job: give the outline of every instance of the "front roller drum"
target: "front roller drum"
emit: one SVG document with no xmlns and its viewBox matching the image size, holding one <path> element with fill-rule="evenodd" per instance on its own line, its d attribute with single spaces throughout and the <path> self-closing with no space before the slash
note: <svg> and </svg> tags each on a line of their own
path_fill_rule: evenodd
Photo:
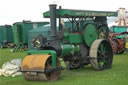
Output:
<svg viewBox="0 0 128 85">
<path fill-rule="evenodd" d="M 22 70 L 22 74 L 23 74 L 25 79 L 28 80 L 33 80 L 48 81 L 53 81 L 58 80 L 59 76 L 60 76 L 61 70 L 59 69 L 54 70 L 50 71 L 52 69 L 53 69 L 52 63 L 52 59 L 51 55 L 29 55 L 26 57 L 25 58 L 22 63 L 21 70 Z M 60 67 L 61 66 L 58 58 L 56 58 L 56 67 Z"/>
<path fill-rule="evenodd" d="M 109 41 L 107 40 L 102 39 L 98 39 L 94 41 L 90 49 L 89 58 L 90 56 L 90 62 L 92 66 L 95 70 L 102 70 L 110 68 L 112 64 L 113 58 L 113 54 L 112 47 Z"/>
</svg>

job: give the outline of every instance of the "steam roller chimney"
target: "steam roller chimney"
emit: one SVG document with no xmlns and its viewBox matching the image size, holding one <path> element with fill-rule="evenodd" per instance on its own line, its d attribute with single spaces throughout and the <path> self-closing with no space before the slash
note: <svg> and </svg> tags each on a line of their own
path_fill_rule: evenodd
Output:
<svg viewBox="0 0 128 85">
<path fill-rule="evenodd" d="M 49 5 L 50 9 L 50 18 L 51 30 L 51 35 L 52 39 L 56 39 L 56 35 L 57 37 L 56 32 L 56 6 L 58 5 L 54 4 L 51 4 Z"/>
</svg>

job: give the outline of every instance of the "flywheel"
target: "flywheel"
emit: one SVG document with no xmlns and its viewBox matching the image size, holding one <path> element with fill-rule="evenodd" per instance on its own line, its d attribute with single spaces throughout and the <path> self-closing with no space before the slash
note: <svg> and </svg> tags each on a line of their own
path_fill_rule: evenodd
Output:
<svg viewBox="0 0 128 85">
<path fill-rule="evenodd" d="M 82 33 L 83 35 L 84 41 L 86 45 L 86 46 L 90 47 L 94 40 L 95 41 L 97 38 L 97 32 L 96 28 L 94 24 L 89 23 L 87 24 L 86 24 Z"/>
</svg>

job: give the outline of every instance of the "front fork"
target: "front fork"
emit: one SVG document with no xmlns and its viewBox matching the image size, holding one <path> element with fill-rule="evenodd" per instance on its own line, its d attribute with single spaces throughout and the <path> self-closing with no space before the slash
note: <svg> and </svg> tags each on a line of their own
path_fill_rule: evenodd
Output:
<svg viewBox="0 0 128 85">
<path fill-rule="evenodd" d="M 29 52 L 28 50 L 27 55 L 36 54 L 50 54 L 52 58 L 52 64 L 53 68 L 56 68 L 56 52 L 53 50 L 32 50 L 30 51 Z"/>
</svg>

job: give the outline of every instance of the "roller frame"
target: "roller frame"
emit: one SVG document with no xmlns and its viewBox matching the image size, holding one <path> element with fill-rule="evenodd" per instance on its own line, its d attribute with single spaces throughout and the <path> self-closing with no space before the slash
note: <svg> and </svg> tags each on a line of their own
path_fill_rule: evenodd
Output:
<svg viewBox="0 0 128 85">
<path fill-rule="evenodd" d="M 43 51 L 39 50 L 30 50 L 32 51 L 28 51 L 27 54 L 27 55 L 36 54 L 50 54 L 52 58 L 52 64 L 53 68 L 56 68 L 56 52 L 52 50 L 41 50 Z"/>
<path fill-rule="evenodd" d="M 43 73 L 47 73 L 52 72 L 56 70 L 63 70 L 65 68 L 61 67 L 55 67 L 57 68 L 53 68 L 48 70 L 43 71 L 41 70 L 21 70 L 21 69 L 17 72 L 34 72 Z"/>
</svg>

